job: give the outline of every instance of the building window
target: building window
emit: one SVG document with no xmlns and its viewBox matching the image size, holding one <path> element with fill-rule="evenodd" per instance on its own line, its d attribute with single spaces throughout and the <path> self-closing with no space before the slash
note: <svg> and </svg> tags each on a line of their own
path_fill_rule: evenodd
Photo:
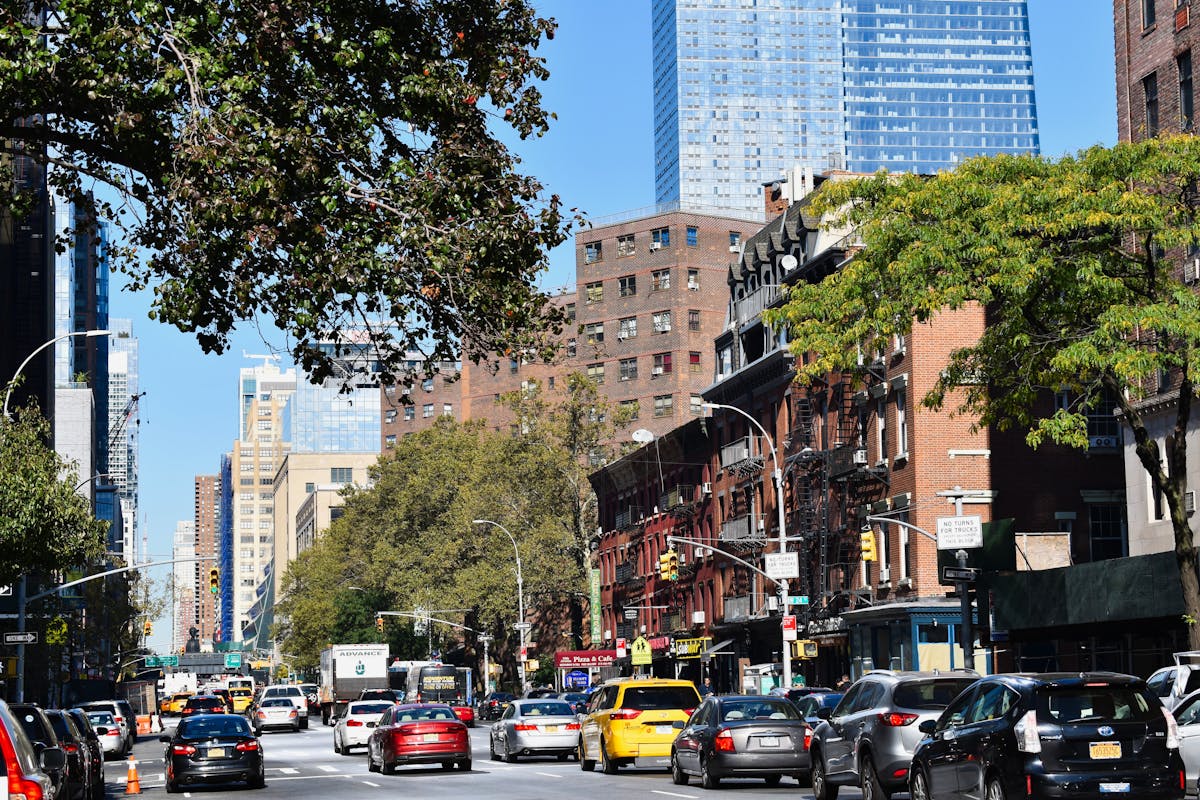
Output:
<svg viewBox="0 0 1200 800">
<path fill-rule="evenodd" d="M 1159 130 L 1158 117 L 1158 90 L 1156 73 L 1152 73 L 1143 78 L 1142 82 L 1144 99 L 1146 137 L 1153 137 L 1157 135 Z"/>
<path fill-rule="evenodd" d="M 672 327 L 671 322 L 671 311 L 668 310 L 664 311 L 656 312 L 652 315 L 654 331 L 657 334 L 662 334 L 670 332 Z"/>
<path fill-rule="evenodd" d="M 1156 0 L 1142 0 L 1141 4 L 1142 10 L 1142 23 L 1144 29 L 1152 27 L 1156 21 L 1156 15 L 1155 4 Z"/>
<path fill-rule="evenodd" d="M 688 269 L 687 274 L 687 289 L 690 291 L 698 291 L 700 287 L 699 274 L 699 270 L 695 269 Z"/>
<path fill-rule="evenodd" d="M 688 327 L 690 331 L 699 331 L 701 326 L 701 314 L 699 310 L 692 309 L 688 311 Z"/>
<path fill-rule="evenodd" d="M 619 295 L 622 297 L 628 297 L 636 295 L 636 277 L 634 274 L 618 278 L 619 288 Z"/>
<path fill-rule="evenodd" d="M 654 417 L 662 417 L 671 416 L 673 413 L 673 395 L 667 395 L 654 396 Z"/>
<path fill-rule="evenodd" d="M 887 434 L 886 417 L 887 407 L 886 398 L 880 396 L 876 403 L 877 450 L 881 461 L 886 458 L 887 450 Z"/>
<path fill-rule="evenodd" d="M 576 321 L 576 303 L 568 303 L 565 307 L 565 313 L 568 324 Z"/>
<path fill-rule="evenodd" d="M 519 368 L 519 360 L 515 358 L 510 358 L 509 368 L 510 374 L 514 374 L 518 372 Z"/>
<path fill-rule="evenodd" d="M 703 413 L 703 397 L 696 395 L 692 395 L 690 399 L 690 413 L 693 415 L 698 416 Z"/>
<path fill-rule="evenodd" d="M 653 356 L 653 375 L 668 374 L 672 372 L 672 353 L 659 353 Z"/>
<path fill-rule="evenodd" d="M 629 234 L 622 236 L 618 236 L 617 241 L 617 253 L 618 257 L 631 256 L 635 254 L 635 238 L 633 234 Z"/>
<path fill-rule="evenodd" d="M 589 344 L 597 344 L 604 342 L 604 336 L 603 323 L 589 323 L 584 326 L 585 341 Z"/>
<path fill-rule="evenodd" d="M 586 369 L 587 377 L 597 384 L 603 384 L 604 380 L 604 363 L 596 363 L 594 364 L 589 364 Z"/>
<path fill-rule="evenodd" d="M 1088 505 L 1089 519 L 1090 561 L 1098 561 L 1122 557 L 1126 554 L 1124 508 L 1121 503 L 1096 503 Z"/>
<path fill-rule="evenodd" d="M 453 416 L 453 408 L 451 403 L 444 403 L 442 411 L 443 416 Z"/>
<path fill-rule="evenodd" d="M 1194 119 L 1194 99 L 1192 77 L 1192 59 L 1190 50 L 1180 54 L 1177 58 L 1177 64 L 1179 79 L 1180 109 L 1181 119 L 1180 124 L 1183 131 L 1188 132 L 1192 130 Z"/>
<path fill-rule="evenodd" d="M 686 229 L 686 242 L 687 246 L 692 247 L 698 246 L 698 228 L 694 226 L 688 226 Z"/>
<path fill-rule="evenodd" d="M 353 472 L 352 468 L 346 467 L 335 467 L 330 469 L 330 481 L 333 483 L 350 483 L 353 479 Z"/>
<path fill-rule="evenodd" d="M 268 431 L 272 429 L 272 424 L 270 420 L 261 420 L 257 422 L 257 429 L 261 431 Z"/>
<path fill-rule="evenodd" d="M 597 303 L 603 301 L 603 286 L 602 282 L 598 281 L 585 284 L 585 299 L 587 304 Z"/>
<path fill-rule="evenodd" d="M 659 228 L 651 231 L 652 249 L 664 248 L 670 246 L 670 235 L 669 228 Z"/>
<path fill-rule="evenodd" d="M 388 409 L 385 414 L 385 421 L 387 424 L 391 424 L 395 422 L 398 415 L 398 411 L 394 409 Z"/>
<path fill-rule="evenodd" d="M 897 456 L 907 456 L 908 452 L 906 413 L 906 390 L 896 390 L 894 393 L 894 401 L 896 417 L 896 448 Z"/>
<path fill-rule="evenodd" d="M 635 400 L 628 400 L 620 401 L 619 405 L 621 409 L 625 411 L 629 420 L 635 420 L 639 418 L 640 410 L 640 405 L 638 400 L 634 399 Z"/>
<path fill-rule="evenodd" d="M 635 380 L 638 376 L 637 358 L 621 359 L 619 365 L 619 381 Z"/>
<path fill-rule="evenodd" d="M 623 318 L 619 320 L 619 324 L 618 339 L 626 339 L 635 338 L 637 335 L 637 321 L 636 317 Z"/>
<path fill-rule="evenodd" d="M 415 406 L 404 406 L 404 419 L 407 421 L 412 421 L 415 417 Z"/>
<path fill-rule="evenodd" d="M 566 351 L 568 357 L 575 357 L 577 350 L 577 342 L 575 338 L 569 338 L 567 341 Z"/>
<path fill-rule="evenodd" d="M 729 231 L 729 241 L 730 247 L 739 247 L 741 240 L 741 233 L 736 231 Z"/>
<path fill-rule="evenodd" d="M 652 271 L 651 276 L 651 291 L 661 291 L 670 289 L 670 269 L 666 270 L 660 270 Z"/>
<path fill-rule="evenodd" d="M 599 241 L 585 244 L 585 262 L 589 264 L 597 262 L 602 259 L 602 243 Z"/>
<path fill-rule="evenodd" d="M 548 389 L 555 389 L 555 376 L 551 375 L 552 376 L 548 376 Z"/>
<path fill-rule="evenodd" d="M 423 418 L 433 418 L 433 411 L 434 407 L 432 403 L 428 403 L 423 405 Z"/>
<path fill-rule="evenodd" d="M 697 373 L 701 372 L 701 353 L 697 351 L 691 351 L 689 354 L 689 371 L 693 373 Z"/>
</svg>

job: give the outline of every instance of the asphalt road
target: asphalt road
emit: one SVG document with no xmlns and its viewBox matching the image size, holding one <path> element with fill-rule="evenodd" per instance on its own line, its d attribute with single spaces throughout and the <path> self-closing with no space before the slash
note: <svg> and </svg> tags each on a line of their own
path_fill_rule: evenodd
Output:
<svg viewBox="0 0 1200 800">
<path fill-rule="evenodd" d="M 675 786 L 665 771 L 644 771 L 625 768 L 616 776 L 582 772 L 574 760 L 561 762 L 554 758 L 523 759 L 515 764 L 491 761 L 488 754 L 488 727 L 486 722 L 472 730 L 473 768 L 469 773 L 422 767 L 400 767 L 392 777 L 368 772 L 364 753 L 358 749 L 348 757 L 333 753 L 332 730 L 317 723 L 305 732 L 267 732 L 261 739 L 265 755 L 267 786 L 261 790 L 250 790 L 238 785 L 191 788 L 176 796 L 212 799 L 222 795 L 247 795 L 246 800 L 324 800 L 343 797 L 388 800 L 398 793 L 407 800 L 474 796 L 500 800 L 578 800 L 587 796 L 631 797 L 659 800 L 679 798 L 700 800 L 713 794 L 697 785 L 697 778 L 687 787 Z M 155 735 L 141 736 L 134 750 L 142 793 L 165 797 L 162 754 L 164 746 Z M 811 789 L 799 787 L 796 781 L 787 778 L 777 787 L 767 788 L 761 780 L 723 780 L 720 790 L 739 798 L 793 798 L 812 799 Z M 106 781 L 109 798 L 121 798 L 125 793 L 128 762 L 117 760 L 106 764 Z M 840 796 L 853 800 L 861 795 L 856 790 L 843 788 Z M 168 732 L 174 721 L 167 719 Z"/>
</svg>

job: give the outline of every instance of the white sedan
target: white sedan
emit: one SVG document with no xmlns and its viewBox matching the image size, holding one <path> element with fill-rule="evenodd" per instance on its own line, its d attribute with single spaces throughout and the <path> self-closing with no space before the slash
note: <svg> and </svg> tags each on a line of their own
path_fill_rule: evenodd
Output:
<svg viewBox="0 0 1200 800">
<path fill-rule="evenodd" d="M 373 731 L 383 712 L 395 705 L 391 702 L 375 700 L 371 701 L 353 701 L 348 704 L 344 713 L 337 719 L 334 731 L 334 751 L 339 754 L 348 755 L 351 748 L 359 746 L 366 747 Z"/>
</svg>

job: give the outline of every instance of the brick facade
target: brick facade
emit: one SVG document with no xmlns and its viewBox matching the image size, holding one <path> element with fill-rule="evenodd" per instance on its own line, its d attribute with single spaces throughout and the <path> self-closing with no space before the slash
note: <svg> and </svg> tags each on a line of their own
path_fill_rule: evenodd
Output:
<svg viewBox="0 0 1200 800">
<path fill-rule="evenodd" d="M 1114 0 L 1114 16 L 1118 135 L 1121 141 L 1137 141 L 1161 132 L 1195 131 L 1194 78 L 1199 66 L 1191 57 L 1195 45 L 1200 39 L 1200 19 L 1195 18 L 1200 9 L 1194 8 L 1190 0 Z M 1184 111 L 1189 101 L 1193 109 L 1190 119 L 1184 119 Z M 1148 87 L 1151 113 L 1148 119 Z M 1191 60 L 1191 75 L 1185 70 Z"/>
</svg>

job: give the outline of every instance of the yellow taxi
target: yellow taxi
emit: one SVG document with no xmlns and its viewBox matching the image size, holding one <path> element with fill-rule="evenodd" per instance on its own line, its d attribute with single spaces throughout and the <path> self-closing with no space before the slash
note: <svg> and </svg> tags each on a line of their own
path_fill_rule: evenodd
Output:
<svg viewBox="0 0 1200 800">
<path fill-rule="evenodd" d="M 182 692 L 171 695 L 167 713 L 177 715 L 181 715 L 184 708 L 187 702 L 194 694 L 190 692 Z"/>
<path fill-rule="evenodd" d="M 241 714 L 247 710 L 253 701 L 253 690 L 249 688 L 229 688 L 229 692 L 234 713 Z"/>
<path fill-rule="evenodd" d="M 592 771 L 598 763 L 605 774 L 615 774 L 619 767 L 629 765 L 644 767 L 666 768 L 670 766 L 670 747 L 679 731 L 672 724 L 677 721 L 686 722 L 701 700 L 694 684 L 690 681 L 637 677 L 609 680 L 594 692 L 582 719 L 577 758 L 583 771 Z"/>
</svg>

